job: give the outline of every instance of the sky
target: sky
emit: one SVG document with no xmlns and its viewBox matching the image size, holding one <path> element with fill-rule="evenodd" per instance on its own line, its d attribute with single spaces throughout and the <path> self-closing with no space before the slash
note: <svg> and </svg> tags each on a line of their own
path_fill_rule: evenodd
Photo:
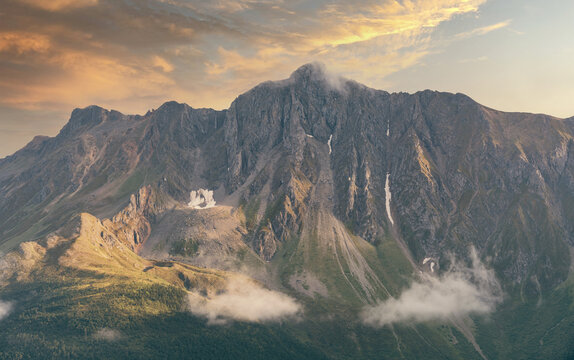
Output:
<svg viewBox="0 0 574 360">
<path fill-rule="evenodd" d="M 390 92 L 414 92 L 426 89 L 465 93 L 484 105 L 501 110 L 542 113 L 560 117 L 574 117 L 574 2 L 570 0 L 306 0 L 49 0 L 1 0 L 0 5 L 0 158 L 12 154 L 37 135 L 55 136 L 67 121 L 73 109 L 94 104 L 128 114 L 141 114 L 170 100 L 186 103 L 193 107 L 227 108 L 237 96 L 263 81 L 284 79 L 300 66 L 312 62 L 323 62 L 329 71 Z"/>
</svg>

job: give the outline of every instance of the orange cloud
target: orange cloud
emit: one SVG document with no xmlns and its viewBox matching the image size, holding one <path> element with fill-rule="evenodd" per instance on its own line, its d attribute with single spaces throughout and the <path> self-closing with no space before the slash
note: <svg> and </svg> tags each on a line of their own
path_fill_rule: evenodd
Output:
<svg viewBox="0 0 574 360">
<path fill-rule="evenodd" d="M 360 7 L 344 4 L 334 4 L 327 7 L 321 14 L 320 20 L 323 30 L 318 37 L 311 39 L 312 45 L 316 47 L 345 45 L 374 39 L 378 37 L 397 34 L 413 30 L 421 32 L 434 27 L 458 14 L 474 12 L 487 0 L 433 0 L 417 1 L 407 0 L 400 3 L 395 0 L 382 5 L 374 5 L 370 7 Z"/>
<path fill-rule="evenodd" d="M 72 8 L 78 8 L 83 7 L 94 6 L 98 4 L 98 0 L 19 0 L 23 3 L 49 11 L 59 11 Z"/>
<path fill-rule="evenodd" d="M 168 61 L 163 58 L 159 56 L 155 55 L 152 59 L 152 63 L 154 67 L 161 69 L 163 72 L 168 73 L 172 72 L 174 70 L 174 66 L 168 62 Z"/>
<path fill-rule="evenodd" d="M 22 108 L 54 107 L 60 110 L 94 103 L 117 107 L 124 112 L 143 112 L 152 104 L 173 98 L 202 106 L 226 107 L 236 95 L 265 80 L 283 78 L 302 63 L 321 61 L 337 72 L 374 86 L 380 85 L 386 75 L 416 64 L 429 52 L 428 35 L 434 27 L 458 14 L 473 12 L 487 0 L 414 0 L 373 2 L 369 0 L 360 0 L 356 3 L 334 2 L 309 11 L 308 4 L 251 0 L 205 2 L 176 0 L 151 0 L 131 9 L 117 2 L 100 2 L 96 0 L 12 0 L 20 5 L 19 20 L 0 23 L 0 56 L 5 63 L 25 64 L 26 70 L 17 70 L 0 81 L 0 105 Z M 30 6 L 57 13 L 58 17 L 43 15 L 28 10 Z M 0 5 L 0 13 L 12 11 Z"/>
<path fill-rule="evenodd" d="M 124 104 L 132 108 L 142 106 L 143 99 L 163 97 L 166 91 L 174 85 L 174 81 L 168 77 L 164 75 L 170 65 L 166 62 L 159 69 L 156 63 L 159 58 L 146 61 L 123 64 L 112 58 L 79 52 L 67 51 L 37 58 L 36 61 L 52 68 L 57 75 L 44 79 L 34 80 L 17 84 L 12 82 L 0 81 L 0 87 L 12 86 L 13 92 L 5 93 L 1 101 L 5 105 L 18 108 L 31 109 L 49 108 L 54 109 L 65 107 L 87 106 L 93 103 L 100 103 L 107 106 Z M 38 66 L 38 64 L 29 63 L 28 66 Z"/>
<path fill-rule="evenodd" d="M 51 47 L 51 43 L 49 37 L 39 34 L 20 32 L 7 32 L 3 33 L 0 33 L 0 52 L 13 52 L 20 55 L 31 52 L 37 52 L 42 53 L 47 51 Z"/>
</svg>

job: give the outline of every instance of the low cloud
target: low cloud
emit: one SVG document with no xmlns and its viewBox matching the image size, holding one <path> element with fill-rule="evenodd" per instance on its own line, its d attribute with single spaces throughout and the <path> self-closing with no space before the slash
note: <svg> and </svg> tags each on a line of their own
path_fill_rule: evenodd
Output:
<svg viewBox="0 0 574 360">
<path fill-rule="evenodd" d="M 301 306 L 292 298 L 279 292 L 266 289 L 250 280 L 239 278 L 230 279 L 225 290 L 212 296 L 204 297 L 197 294 L 190 294 L 189 299 L 190 311 L 197 315 L 206 317 L 210 324 L 220 324 L 225 323 L 229 320 L 245 321 L 250 322 L 269 322 L 282 320 L 282 319 L 296 316 L 301 310 Z"/>
<path fill-rule="evenodd" d="M 502 300 L 502 292 L 499 284 L 496 279 L 493 271 L 486 268 L 481 262 L 473 249 L 471 253 L 472 266 L 468 267 L 456 262 L 446 273 L 438 277 L 423 275 L 420 281 L 415 282 L 396 299 L 391 298 L 375 306 L 366 308 L 361 315 L 363 322 L 368 325 L 379 327 L 400 322 L 422 322 L 436 320 L 446 320 L 472 314 L 486 314 L 492 312 Z"/>
<path fill-rule="evenodd" d="M 8 316 L 10 312 L 11 312 L 13 308 L 13 304 L 10 302 L 8 302 L 0 301 L 0 320 L 1 320 Z"/>
<path fill-rule="evenodd" d="M 94 339 L 109 341 L 115 341 L 121 339 L 122 335 L 119 331 L 114 329 L 108 328 L 101 328 L 93 334 Z"/>
</svg>

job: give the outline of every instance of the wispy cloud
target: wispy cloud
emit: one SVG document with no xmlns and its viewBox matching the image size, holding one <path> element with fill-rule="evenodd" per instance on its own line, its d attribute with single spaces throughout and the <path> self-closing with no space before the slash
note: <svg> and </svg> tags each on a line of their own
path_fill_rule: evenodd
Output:
<svg viewBox="0 0 574 360">
<path fill-rule="evenodd" d="M 375 306 L 365 308 L 362 317 L 364 323 L 377 327 L 400 322 L 422 322 L 434 320 L 447 320 L 471 314 L 486 314 L 494 310 L 495 306 L 502 301 L 502 294 L 500 286 L 495 277 L 493 271 L 486 268 L 477 257 L 476 252 L 471 250 L 472 267 L 466 267 L 459 263 L 455 263 L 451 269 L 439 277 L 424 275 L 420 281 L 416 281 L 397 298 L 391 298 Z"/>
<path fill-rule="evenodd" d="M 465 64 L 468 63 L 474 63 L 488 61 L 488 57 L 486 56 L 479 56 L 481 57 L 473 58 L 463 59 L 459 60 L 459 63 Z"/>
<path fill-rule="evenodd" d="M 60 110 L 95 103 L 128 111 L 143 112 L 155 102 L 173 99 L 189 102 L 197 106 L 226 107 L 237 94 L 264 80 L 283 78 L 301 64 L 314 61 L 323 61 L 336 71 L 363 81 L 381 77 L 415 63 L 427 53 L 428 34 L 433 28 L 457 15 L 476 11 L 485 0 L 419 0 L 375 2 L 364 0 L 352 4 L 336 1 L 296 2 L 255 0 L 217 1 L 150 0 L 134 5 L 124 0 L 10 0 L 0 4 L 0 61 L 0 105 L 29 109 L 47 108 Z"/>
<path fill-rule="evenodd" d="M 456 37 L 458 39 L 484 35 L 488 33 L 508 27 L 511 23 L 511 20 L 507 20 L 505 21 L 499 22 L 497 23 L 482 27 L 477 28 L 470 31 L 465 32 L 457 34 Z"/>
</svg>

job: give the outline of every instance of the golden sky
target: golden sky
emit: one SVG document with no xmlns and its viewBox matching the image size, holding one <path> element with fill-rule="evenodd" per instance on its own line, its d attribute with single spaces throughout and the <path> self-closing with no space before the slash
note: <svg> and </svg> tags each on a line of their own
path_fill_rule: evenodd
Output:
<svg viewBox="0 0 574 360">
<path fill-rule="evenodd" d="M 380 89 L 412 92 L 428 88 L 467 94 L 483 104 L 503 110 L 541 112 L 564 117 L 574 115 L 572 56 L 574 52 L 572 17 L 574 8 L 570 1 L 502 0 L 363 0 L 350 1 L 214 0 L 3 0 L 0 4 L 0 157 L 9 155 L 38 134 L 55 135 L 66 121 L 73 108 L 94 104 L 128 113 L 143 113 L 170 100 L 184 102 L 194 107 L 227 108 L 236 96 L 263 81 L 285 78 L 298 67 L 309 62 L 323 62 L 330 71 Z"/>
</svg>

